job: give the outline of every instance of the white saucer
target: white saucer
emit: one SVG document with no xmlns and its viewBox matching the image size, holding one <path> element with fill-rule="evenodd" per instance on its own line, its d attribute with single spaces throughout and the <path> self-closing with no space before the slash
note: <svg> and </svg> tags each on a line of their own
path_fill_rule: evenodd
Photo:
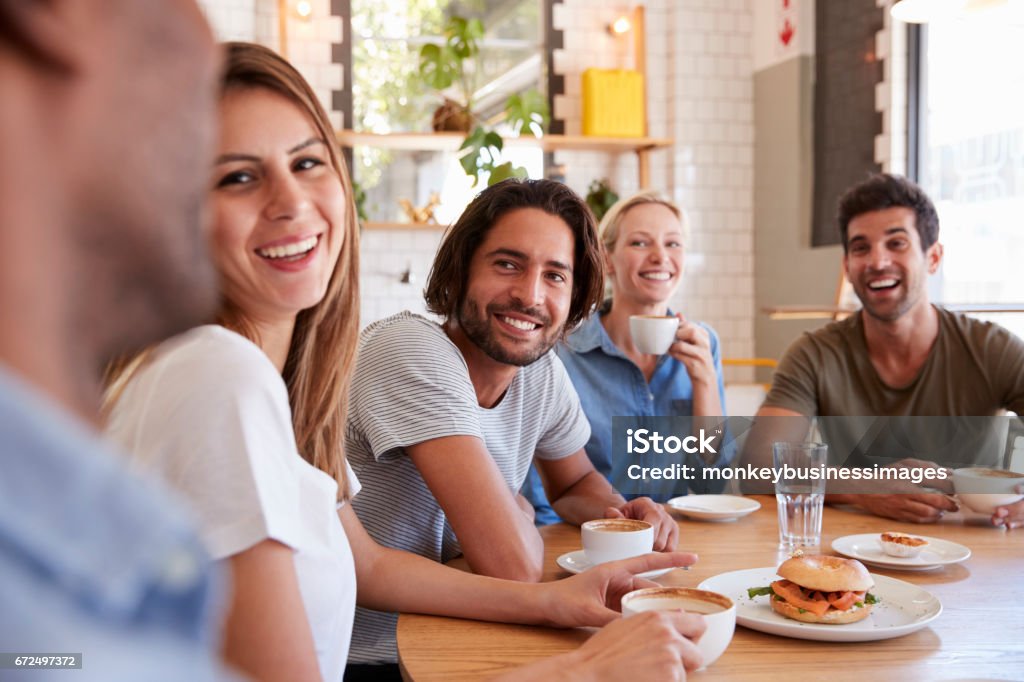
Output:
<svg viewBox="0 0 1024 682">
<path fill-rule="evenodd" d="M 919 536 L 929 543 L 918 556 L 911 558 L 894 557 L 885 553 L 881 548 L 880 533 L 847 535 L 832 541 L 832 549 L 841 554 L 886 569 L 911 570 L 930 570 L 961 562 L 971 557 L 971 550 L 963 545 L 938 538 Z"/>
<path fill-rule="evenodd" d="M 583 549 L 563 554 L 555 560 L 558 565 L 569 573 L 576 574 L 594 567 L 587 559 Z M 673 566 L 668 568 L 658 569 L 637 574 L 638 577 L 650 579 L 660 576 L 672 570 Z"/>
<path fill-rule="evenodd" d="M 737 624 L 762 632 L 800 639 L 835 642 L 856 642 L 888 639 L 902 636 L 924 628 L 942 613 L 942 605 L 935 596 L 916 585 L 884 576 L 872 574 L 875 586 L 868 591 L 880 599 L 868 617 L 856 623 L 837 625 L 806 623 L 786 618 L 771 609 L 768 596 L 750 598 L 747 593 L 748 588 L 765 586 L 778 579 L 775 566 L 729 572 L 708 579 L 698 585 L 698 589 L 709 590 L 728 596 L 737 604 Z"/>
<path fill-rule="evenodd" d="M 731 521 L 742 517 L 755 511 L 761 507 L 759 502 L 750 498 L 731 495 L 687 495 L 670 499 L 667 503 L 669 507 L 692 519 L 711 521 Z"/>
</svg>

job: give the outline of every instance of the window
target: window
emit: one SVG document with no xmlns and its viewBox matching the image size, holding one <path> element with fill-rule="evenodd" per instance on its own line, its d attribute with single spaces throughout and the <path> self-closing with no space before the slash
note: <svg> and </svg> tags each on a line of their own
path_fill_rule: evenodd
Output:
<svg viewBox="0 0 1024 682">
<path fill-rule="evenodd" d="M 1024 23 L 1019 16 L 990 11 L 927 24 L 920 47 L 922 69 L 918 129 L 920 182 L 936 203 L 942 227 L 941 238 L 946 250 L 944 267 L 933 283 L 932 299 L 947 303 L 1024 303 L 1024 158 Z M 1024 314 L 1008 314 L 989 317 L 1024 337 Z"/>
<path fill-rule="evenodd" d="M 476 74 L 472 108 L 479 117 L 487 121 L 503 108 L 508 95 L 531 89 L 543 89 L 543 3 L 539 0 L 352 0 L 352 54 L 353 128 L 360 131 L 383 133 L 430 131 L 433 111 L 442 103 L 439 95 L 423 84 L 418 74 L 419 50 L 426 42 L 440 42 L 443 23 L 448 13 L 481 19 L 486 30 L 478 60 L 482 73 Z M 356 147 L 353 162 L 353 176 L 366 193 L 366 208 L 371 221 L 404 222 L 398 200 L 407 198 L 413 206 L 424 206 L 435 193 L 441 201 L 434 214 L 441 224 L 453 221 L 483 185 L 472 186 L 453 153 L 412 152 Z M 502 157 L 528 169 L 530 177 L 543 177 L 543 153 L 538 149 L 506 149 Z"/>
</svg>

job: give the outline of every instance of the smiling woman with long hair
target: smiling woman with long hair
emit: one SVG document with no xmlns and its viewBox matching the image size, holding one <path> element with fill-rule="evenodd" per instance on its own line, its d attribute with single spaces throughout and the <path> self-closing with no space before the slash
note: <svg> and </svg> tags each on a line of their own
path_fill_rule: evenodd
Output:
<svg viewBox="0 0 1024 682">
<path fill-rule="evenodd" d="M 342 433 L 358 320 L 358 236 L 350 182 L 326 115 L 309 86 L 290 65 L 265 47 L 230 43 L 221 99 L 221 142 L 210 191 L 212 255 L 221 279 L 222 306 L 215 324 L 198 327 L 114 368 L 110 375 L 108 433 L 143 466 L 157 473 L 184 495 L 194 511 L 212 558 L 227 562 L 235 585 L 223 639 L 226 659 L 256 679 L 339 680 L 345 667 L 356 599 L 368 608 L 564 626 L 605 624 L 618 616 L 611 608 L 623 593 L 642 583 L 628 572 L 693 562 L 692 554 L 648 556 L 548 585 L 523 585 L 456 571 L 408 553 L 383 548 L 371 540 L 348 505 L 360 486 L 345 462 Z M 702 631 L 700 617 L 683 615 L 629 623 L 660 643 L 640 667 L 655 676 L 696 666 L 700 659 L 688 638 Z M 635 653 L 614 646 L 627 627 L 617 624 L 574 654 L 553 659 L 523 673 L 540 677 L 573 663 L 582 675 L 606 676 L 619 664 L 636 668 Z"/>
<path fill-rule="evenodd" d="M 634 461 L 613 449 L 612 418 L 619 415 L 713 417 L 724 415 L 724 389 L 719 338 L 711 327 L 669 310 L 669 301 L 681 285 L 689 230 L 681 208 L 654 191 L 643 191 L 615 203 L 601 221 L 600 232 L 611 296 L 557 347 L 557 353 L 566 368 L 591 427 L 591 436 L 584 448 L 593 465 L 621 491 L 636 486 L 625 477 L 625 467 Z M 676 336 L 667 352 L 658 356 L 640 352 L 630 330 L 630 316 L 677 316 Z M 558 520 L 547 501 L 535 471 L 531 473 L 523 492 L 536 507 L 538 523 L 551 523 Z M 664 489 L 655 490 L 651 481 L 643 491 L 660 502 L 688 490 L 667 480 Z M 711 431 L 720 427 L 721 419 L 695 420 L 693 434 L 702 426 Z M 727 464 L 732 450 L 713 461 L 689 461 L 689 465 Z M 696 482 L 699 492 L 714 492 L 708 485 Z"/>
</svg>

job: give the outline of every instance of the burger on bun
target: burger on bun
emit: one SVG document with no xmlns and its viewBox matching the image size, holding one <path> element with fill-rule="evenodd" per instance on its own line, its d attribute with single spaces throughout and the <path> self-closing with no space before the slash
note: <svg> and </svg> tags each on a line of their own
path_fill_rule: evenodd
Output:
<svg viewBox="0 0 1024 682">
<path fill-rule="evenodd" d="M 868 616 L 877 599 L 866 591 L 875 585 L 865 566 L 858 561 L 838 557 L 819 555 L 809 555 L 791 558 L 780 565 L 776 573 L 783 579 L 773 582 L 769 587 L 749 588 L 748 595 L 752 598 L 756 596 L 769 595 L 772 609 L 785 617 L 808 623 L 845 624 L 860 621 Z"/>
</svg>

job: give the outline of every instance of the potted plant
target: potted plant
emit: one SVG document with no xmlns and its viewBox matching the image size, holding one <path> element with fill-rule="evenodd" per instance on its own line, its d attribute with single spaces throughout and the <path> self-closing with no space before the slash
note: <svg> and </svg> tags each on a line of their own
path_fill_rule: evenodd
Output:
<svg viewBox="0 0 1024 682">
<path fill-rule="evenodd" d="M 480 19 L 469 19 L 459 16 L 450 16 L 444 27 L 444 42 L 440 44 L 430 43 L 423 45 L 420 51 L 419 74 L 426 84 L 442 93 L 455 85 L 461 101 L 445 94 L 442 105 L 434 112 L 433 125 L 435 131 L 452 131 L 469 132 L 472 127 L 471 107 L 477 70 L 475 61 L 480 53 L 479 41 L 484 37 L 484 28 Z"/>
<path fill-rule="evenodd" d="M 610 186 L 606 178 L 593 180 L 589 186 L 585 201 L 594 213 L 596 219 L 600 221 L 611 207 L 618 201 L 619 196 Z"/>
<path fill-rule="evenodd" d="M 476 91 L 476 78 L 480 72 L 480 44 L 485 32 L 482 21 L 454 15 L 449 17 L 444 27 L 444 43 L 428 43 L 420 49 L 419 73 L 424 82 L 442 94 L 443 102 L 433 115 L 434 131 L 456 131 L 468 133 L 460 148 L 460 164 L 475 186 L 482 174 L 488 174 L 488 184 L 493 184 L 509 177 L 526 177 L 526 170 L 509 162 L 499 163 L 504 140 L 491 124 L 479 120 L 472 110 L 473 95 Z M 546 99 L 535 89 L 527 92 L 509 96 L 504 109 L 504 119 L 517 136 L 525 129 L 535 136 L 541 136 L 548 119 L 548 109 Z"/>
</svg>

